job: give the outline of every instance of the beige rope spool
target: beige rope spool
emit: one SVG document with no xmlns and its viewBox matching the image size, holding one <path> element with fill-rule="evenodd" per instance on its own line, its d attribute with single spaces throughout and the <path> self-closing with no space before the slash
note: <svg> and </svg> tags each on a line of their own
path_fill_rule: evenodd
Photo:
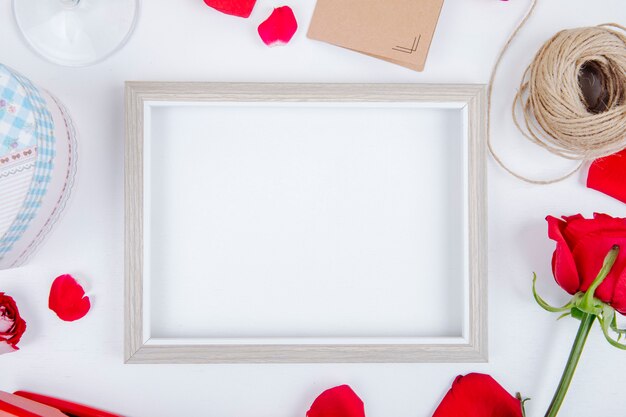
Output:
<svg viewBox="0 0 626 417">
<path fill-rule="evenodd" d="M 550 180 L 540 180 L 530 179 L 511 170 L 494 151 L 489 133 L 488 147 L 496 162 L 515 177 L 528 182 L 538 184 L 547 184 L 561 181 L 577 172 L 584 162 L 607 156 L 626 148 L 626 28 L 616 24 L 607 24 L 599 26 L 564 30 L 556 34 L 541 47 L 525 72 L 518 92 L 514 100 L 512 113 L 516 126 L 527 139 L 554 154 L 568 159 L 581 161 L 576 169 L 562 177 Z M 490 130 L 491 98 L 495 76 L 501 61 L 512 41 L 531 15 L 538 0 L 533 0 L 530 8 L 520 24 L 509 38 L 495 64 L 489 84 L 488 121 Z M 585 94 L 585 87 L 594 87 L 599 92 L 590 103 L 589 94 Z M 581 84 L 580 76 L 583 71 L 589 75 L 584 81 L 591 84 L 600 83 L 594 86 Z"/>
</svg>

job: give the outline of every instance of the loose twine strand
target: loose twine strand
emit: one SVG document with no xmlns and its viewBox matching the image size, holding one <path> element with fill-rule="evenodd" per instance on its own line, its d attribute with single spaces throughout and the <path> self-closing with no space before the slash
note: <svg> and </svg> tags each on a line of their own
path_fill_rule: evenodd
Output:
<svg viewBox="0 0 626 417">
<path fill-rule="evenodd" d="M 523 75 L 519 89 L 513 101 L 512 114 L 516 126 L 525 138 L 554 154 L 567 159 L 581 161 L 574 170 L 558 178 L 547 180 L 531 179 L 510 169 L 493 149 L 491 137 L 491 115 L 493 84 L 500 65 L 513 40 L 532 15 L 538 0 L 532 0 L 530 7 L 503 47 L 496 61 L 489 81 L 487 119 L 488 126 L 487 143 L 490 152 L 497 163 L 514 177 L 532 184 L 549 184 L 561 181 L 575 174 L 585 162 L 610 155 L 626 148 L 626 28 L 616 23 L 560 31 L 542 46 Z M 579 76 L 585 67 L 592 67 L 598 72 L 599 80 L 593 78 L 593 82 L 601 82 L 602 99 L 601 108 L 592 109 L 586 100 L 579 82 Z M 517 114 L 520 108 L 522 118 Z"/>
</svg>

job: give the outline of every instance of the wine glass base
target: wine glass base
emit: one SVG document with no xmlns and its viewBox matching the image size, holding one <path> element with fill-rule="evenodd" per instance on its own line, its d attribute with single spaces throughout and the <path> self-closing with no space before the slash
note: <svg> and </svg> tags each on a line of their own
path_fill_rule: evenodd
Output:
<svg viewBox="0 0 626 417">
<path fill-rule="evenodd" d="M 65 66 L 85 66 L 94 64 L 110 56 L 122 47 L 129 39 L 137 22 L 139 13 L 139 0 L 80 0 L 75 3 L 64 0 L 13 0 L 13 11 L 18 26 L 27 43 L 38 55 L 51 62 Z"/>
</svg>

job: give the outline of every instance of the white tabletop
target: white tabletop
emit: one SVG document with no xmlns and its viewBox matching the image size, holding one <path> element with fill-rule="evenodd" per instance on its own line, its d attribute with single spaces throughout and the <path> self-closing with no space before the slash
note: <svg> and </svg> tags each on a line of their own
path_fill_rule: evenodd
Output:
<svg viewBox="0 0 626 417">
<path fill-rule="evenodd" d="M 446 0 L 425 71 L 419 73 L 305 38 L 314 0 L 290 2 L 301 26 L 289 46 L 267 49 L 256 35 L 256 26 L 280 3 L 259 0 L 250 20 L 227 17 L 207 8 L 202 1 L 143 0 L 140 22 L 129 44 L 120 52 L 93 68 L 62 68 L 43 61 L 26 48 L 13 21 L 10 0 L 0 2 L 0 60 L 52 91 L 68 106 L 80 132 L 78 180 L 68 210 L 44 246 L 24 268 L 0 272 L 0 289 L 16 297 L 29 326 L 17 353 L 0 356 L 0 389 L 10 391 L 20 389 L 68 398 L 131 416 L 177 416 L 302 417 L 317 394 L 328 387 L 349 383 L 364 400 L 368 417 L 406 417 L 430 415 L 456 375 L 473 371 L 493 374 L 510 392 L 520 391 L 529 398 L 528 416 L 539 416 L 545 412 L 567 357 L 578 324 L 571 320 L 558 321 L 535 304 L 530 291 L 532 270 L 540 275 L 540 292 L 557 304 L 569 298 L 554 284 L 549 267 L 554 242 L 548 241 L 544 216 L 598 211 L 625 217 L 625 205 L 586 187 L 582 176 L 549 186 L 533 186 L 515 180 L 489 161 L 489 364 L 265 365 L 123 365 L 123 84 L 124 80 L 199 81 L 486 83 L 499 49 L 526 9 L 529 0 Z M 572 166 L 526 143 L 516 133 L 510 117 L 510 103 L 523 70 L 539 46 L 559 29 L 610 22 L 626 23 L 624 0 L 541 0 L 535 15 L 506 56 L 496 86 L 493 133 L 496 147 L 512 166 L 530 175 L 550 177 Z M 561 415 L 577 417 L 598 411 L 607 416 L 623 415 L 626 404 L 624 392 L 626 353 L 608 346 L 597 327 L 591 335 Z M 53 277 L 70 272 L 86 281 L 94 306 L 86 318 L 74 323 L 63 323 L 47 309 L 48 290 Z"/>
</svg>

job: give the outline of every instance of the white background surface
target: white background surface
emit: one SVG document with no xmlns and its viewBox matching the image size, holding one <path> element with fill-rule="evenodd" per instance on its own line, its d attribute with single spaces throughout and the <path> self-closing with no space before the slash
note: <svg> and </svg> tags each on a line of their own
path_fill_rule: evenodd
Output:
<svg viewBox="0 0 626 417">
<path fill-rule="evenodd" d="M 465 110 L 422 105 L 364 103 L 350 104 L 218 104 L 199 106 L 151 106 L 146 121 L 148 142 L 144 156 L 146 189 L 145 206 L 145 278 L 148 282 L 151 337 L 220 337 L 224 338 L 259 337 L 461 337 L 466 319 L 466 243 L 467 125 L 464 121 Z M 350 339 L 335 343 L 395 343 L 388 341 L 356 342 Z"/>
<path fill-rule="evenodd" d="M 554 317 L 536 307 L 530 293 L 531 271 L 539 272 L 541 293 L 556 303 L 568 298 L 552 282 L 549 265 L 553 243 L 546 238 L 545 215 L 602 212 L 625 216 L 625 205 L 584 187 L 580 177 L 554 186 L 530 186 L 509 177 L 490 161 L 489 192 L 489 312 L 490 362 L 486 364 L 459 364 L 139 366 L 122 365 L 123 319 L 123 80 L 363 82 L 486 82 L 498 50 L 527 6 L 527 1 L 446 0 L 425 73 L 417 73 L 305 38 L 305 33 L 314 4 L 312 0 L 291 2 L 302 27 L 288 47 L 267 49 L 256 36 L 256 26 L 278 3 L 260 0 L 249 21 L 223 16 L 206 8 L 200 0 L 145 0 L 137 32 L 123 51 L 97 66 L 75 70 L 46 64 L 25 48 L 12 21 L 10 1 L 0 2 L 0 59 L 55 93 L 70 109 L 81 133 L 78 183 L 68 211 L 47 243 L 25 268 L 0 272 L 0 288 L 16 297 L 29 326 L 18 353 L 0 357 L 0 389 L 26 389 L 86 402 L 132 416 L 302 417 L 315 396 L 328 387 L 348 382 L 364 400 L 368 417 L 395 417 L 430 416 L 456 374 L 477 371 L 491 373 L 508 389 L 533 398 L 528 405 L 529 416 L 543 416 L 559 377 L 577 326 L 573 321 L 554 322 Z M 568 168 L 518 138 L 509 115 L 510 101 L 523 70 L 538 47 L 558 29 L 614 21 L 626 23 L 624 0 L 544 0 L 505 60 L 496 87 L 493 131 L 498 149 L 513 166 L 539 176 L 550 175 L 550 167 Z M 623 415 L 626 404 L 624 393 L 626 354 L 608 346 L 596 327 L 592 333 L 561 415 L 575 417 L 598 413 L 608 416 Z M 60 322 L 46 307 L 49 285 L 55 276 L 68 272 L 84 279 L 92 296 L 93 309 L 85 319 L 71 324 Z"/>
</svg>

